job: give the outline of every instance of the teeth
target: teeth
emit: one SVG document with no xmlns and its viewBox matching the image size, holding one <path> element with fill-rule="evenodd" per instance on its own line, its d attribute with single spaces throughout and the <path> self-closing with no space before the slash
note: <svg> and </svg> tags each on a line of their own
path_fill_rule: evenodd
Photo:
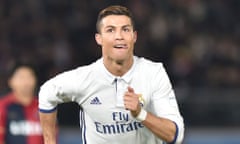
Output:
<svg viewBox="0 0 240 144">
<path fill-rule="evenodd" d="M 113 48 L 123 48 L 127 46 L 124 44 L 118 44 L 113 46 L 115 47 Z"/>
</svg>

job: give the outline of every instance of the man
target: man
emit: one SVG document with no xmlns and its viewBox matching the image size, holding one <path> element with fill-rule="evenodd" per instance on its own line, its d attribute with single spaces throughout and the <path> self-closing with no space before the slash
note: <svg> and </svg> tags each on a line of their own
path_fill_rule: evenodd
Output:
<svg viewBox="0 0 240 144">
<path fill-rule="evenodd" d="M 56 136 L 55 128 L 56 124 L 57 104 L 72 101 L 76 102 L 81 106 L 80 117 L 80 124 L 82 135 L 83 144 L 104 144 L 108 143 L 113 144 L 163 144 L 164 142 L 171 143 L 181 143 L 183 139 L 184 127 L 183 120 L 179 112 L 174 93 L 167 75 L 161 63 L 155 63 L 145 59 L 134 56 L 134 45 L 137 38 L 137 34 L 134 28 L 134 23 L 131 14 L 127 8 L 120 6 L 110 6 L 100 12 L 97 21 L 97 29 L 98 33 L 95 36 L 97 43 L 102 47 L 102 58 L 98 60 L 94 63 L 87 66 L 80 67 L 76 69 L 59 75 L 45 83 L 41 88 L 39 95 L 39 101 L 40 117 L 44 135 L 45 144 L 56 144 Z"/>
<path fill-rule="evenodd" d="M 38 103 L 37 98 L 34 97 L 34 93 L 36 84 L 36 77 L 34 72 L 30 65 L 17 65 L 10 74 L 9 85 L 12 91 L 11 93 L 1 99 L 0 100 L 0 144 L 43 144 L 43 138 L 38 113 Z"/>
</svg>

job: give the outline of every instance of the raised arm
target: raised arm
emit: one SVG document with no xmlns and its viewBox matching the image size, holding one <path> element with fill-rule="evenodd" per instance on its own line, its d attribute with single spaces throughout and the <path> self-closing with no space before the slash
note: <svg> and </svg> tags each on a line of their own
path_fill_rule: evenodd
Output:
<svg viewBox="0 0 240 144">
<path fill-rule="evenodd" d="M 57 136 L 56 138 L 57 133 L 56 122 L 57 110 L 54 111 L 49 113 L 40 112 L 42 111 L 39 112 L 41 125 L 42 127 L 44 139 L 44 144 L 57 144 Z"/>
<path fill-rule="evenodd" d="M 183 119 L 179 111 L 177 101 L 169 79 L 166 72 L 163 67 L 159 67 L 156 71 L 153 68 L 152 77 L 153 79 L 148 81 L 151 81 L 150 86 L 152 90 L 151 101 L 151 113 L 143 108 L 145 107 L 140 106 L 139 100 L 139 96 L 135 93 L 133 88 L 129 87 L 127 92 L 126 92 L 124 97 L 125 107 L 131 111 L 131 114 L 153 133 L 160 138 L 160 139 L 172 144 L 181 144 L 183 140 L 184 134 L 184 124 Z"/>
<path fill-rule="evenodd" d="M 143 123 L 143 125 L 144 125 L 157 136 L 163 140 L 169 143 L 181 143 L 182 139 L 182 131 L 179 136 L 179 128 L 177 124 L 169 119 L 165 118 L 159 117 L 149 112 L 148 112 L 141 107 L 139 103 L 139 98 L 137 94 L 135 94 L 133 89 L 129 87 L 128 89 L 128 93 L 127 91 L 124 98 L 125 104 L 125 108 L 130 110 L 132 114 L 135 118 Z"/>
</svg>

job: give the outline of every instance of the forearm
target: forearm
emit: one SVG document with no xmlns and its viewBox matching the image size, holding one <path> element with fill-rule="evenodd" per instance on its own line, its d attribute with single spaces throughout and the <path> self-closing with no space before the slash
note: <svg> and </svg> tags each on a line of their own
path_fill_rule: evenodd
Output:
<svg viewBox="0 0 240 144">
<path fill-rule="evenodd" d="M 39 115 L 40 113 L 40 119 L 43 132 L 44 140 L 44 144 L 56 144 L 56 121 L 57 111 L 50 113 L 44 113 L 40 112 Z"/>
<path fill-rule="evenodd" d="M 124 104 L 125 108 L 131 111 L 132 116 L 136 118 L 136 120 L 143 122 L 141 123 L 146 127 L 153 133 L 157 136 L 164 141 L 169 143 L 174 142 L 174 144 L 176 139 L 176 144 L 180 144 L 182 141 L 184 133 L 184 125 L 182 121 L 181 122 L 181 117 L 178 113 L 177 109 L 172 109 L 172 107 L 168 107 L 166 108 L 171 108 L 174 113 L 170 113 L 169 115 L 173 115 L 175 120 L 176 119 L 178 120 L 176 121 L 171 121 L 170 119 L 158 117 L 154 115 L 149 112 L 146 112 L 140 105 L 139 100 L 139 96 L 133 92 L 135 91 L 130 87 L 128 87 L 128 92 L 125 93 L 124 98 Z"/>
<path fill-rule="evenodd" d="M 163 118 L 156 117 L 156 116 L 148 112 L 147 115 L 146 119 L 143 121 L 142 122 L 145 126 L 157 136 L 163 140 L 170 143 L 171 141 L 172 143 L 174 139 L 176 134 L 176 125 L 171 120 Z"/>
</svg>

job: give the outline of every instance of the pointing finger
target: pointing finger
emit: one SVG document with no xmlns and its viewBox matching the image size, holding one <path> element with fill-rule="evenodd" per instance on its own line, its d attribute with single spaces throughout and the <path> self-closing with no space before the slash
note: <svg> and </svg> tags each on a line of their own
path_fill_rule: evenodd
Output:
<svg viewBox="0 0 240 144">
<path fill-rule="evenodd" d="M 128 86 L 128 92 L 133 93 L 134 93 L 134 89 L 132 87 Z"/>
</svg>

